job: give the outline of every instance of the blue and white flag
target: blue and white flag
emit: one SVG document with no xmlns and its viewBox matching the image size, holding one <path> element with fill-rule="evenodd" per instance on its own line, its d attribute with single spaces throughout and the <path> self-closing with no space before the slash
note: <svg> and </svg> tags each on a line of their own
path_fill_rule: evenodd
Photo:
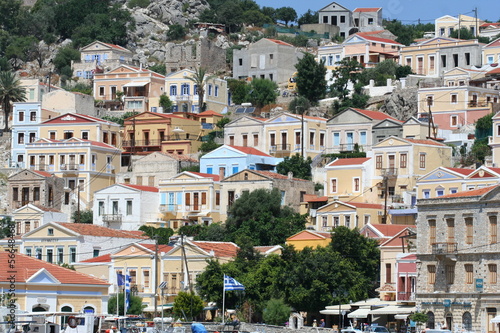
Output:
<svg viewBox="0 0 500 333">
<path fill-rule="evenodd" d="M 117 284 L 118 286 L 122 286 L 125 285 L 125 276 L 122 274 L 118 272 L 117 273 Z"/>
<path fill-rule="evenodd" d="M 224 275 L 224 290 L 245 290 L 245 287 L 240 283 L 233 278 L 226 275 Z"/>
<path fill-rule="evenodd" d="M 128 269 L 125 274 L 125 291 L 126 295 L 125 300 L 125 309 L 128 310 L 130 305 L 130 287 L 131 277 L 132 276 L 128 275 Z"/>
</svg>

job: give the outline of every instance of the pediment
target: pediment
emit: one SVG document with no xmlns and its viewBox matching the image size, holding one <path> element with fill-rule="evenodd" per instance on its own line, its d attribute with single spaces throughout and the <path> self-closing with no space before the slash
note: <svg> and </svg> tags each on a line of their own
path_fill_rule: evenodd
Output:
<svg viewBox="0 0 500 333">
<path fill-rule="evenodd" d="M 439 168 L 439 169 L 433 171 L 419 179 L 419 182 L 433 181 L 456 180 L 461 180 L 465 179 L 465 175 L 458 175 L 445 169 L 443 169 Z"/>
<path fill-rule="evenodd" d="M 269 120 L 267 123 L 277 124 L 281 123 L 300 122 L 300 120 L 297 115 L 297 117 L 285 114 L 281 115 Z"/>
<path fill-rule="evenodd" d="M 26 282 L 30 283 L 51 284 L 61 284 L 61 282 L 54 277 L 49 271 L 44 268 L 42 268 L 30 277 L 28 278 Z"/>
</svg>

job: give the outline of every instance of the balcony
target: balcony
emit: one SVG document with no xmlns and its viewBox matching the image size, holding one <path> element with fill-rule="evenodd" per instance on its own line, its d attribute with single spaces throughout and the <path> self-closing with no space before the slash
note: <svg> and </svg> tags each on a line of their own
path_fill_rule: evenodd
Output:
<svg viewBox="0 0 500 333">
<path fill-rule="evenodd" d="M 457 243 L 433 243 L 432 246 L 432 254 L 439 255 L 456 254 L 457 252 Z"/>
<path fill-rule="evenodd" d="M 123 215 L 121 214 L 103 214 L 102 217 L 102 221 L 105 223 L 121 223 Z"/>
<path fill-rule="evenodd" d="M 190 95 L 176 95 L 175 97 L 175 101 L 180 102 L 192 102 L 194 98 Z"/>
<path fill-rule="evenodd" d="M 30 165 L 29 169 L 31 170 L 46 171 L 54 171 L 53 165 L 43 164 L 39 164 L 35 165 Z"/>
<path fill-rule="evenodd" d="M 60 166 L 60 170 L 63 171 L 78 171 L 79 169 L 79 165 L 77 164 L 71 163 L 69 164 L 61 164 Z"/>
<path fill-rule="evenodd" d="M 484 108 L 488 106 L 488 103 L 485 101 L 471 101 L 469 102 L 468 103 L 468 108 Z"/>
<path fill-rule="evenodd" d="M 397 168 L 382 168 L 381 170 L 380 168 L 381 176 L 389 178 L 396 178 L 398 174 L 398 172 Z"/>
<path fill-rule="evenodd" d="M 123 146 L 124 148 L 129 147 L 157 147 L 161 146 L 161 140 L 159 139 L 153 139 L 149 140 L 129 140 L 123 141 Z"/>
<path fill-rule="evenodd" d="M 160 212 L 164 213 L 165 212 L 176 212 L 177 210 L 177 205 L 173 204 L 161 204 L 159 208 Z"/>
<path fill-rule="evenodd" d="M 271 145 L 270 150 L 270 155 L 274 156 L 275 157 L 282 157 L 289 156 L 291 152 L 291 145 L 289 144 L 280 144 L 278 145 Z"/>
<path fill-rule="evenodd" d="M 194 205 L 185 205 L 185 210 L 188 212 L 197 212 L 201 211 L 201 205 L 197 204 L 192 204 Z"/>
<path fill-rule="evenodd" d="M 415 301 L 415 293 L 413 292 L 398 292 L 397 299 L 397 301 Z"/>
</svg>

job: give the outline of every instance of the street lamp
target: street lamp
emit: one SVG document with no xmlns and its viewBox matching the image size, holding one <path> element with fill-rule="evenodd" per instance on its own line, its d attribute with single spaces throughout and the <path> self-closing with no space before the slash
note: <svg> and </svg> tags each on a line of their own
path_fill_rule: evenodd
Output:
<svg viewBox="0 0 500 333">
<path fill-rule="evenodd" d="M 341 303 L 343 298 L 347 297 L 348 293 L 345 289 L 340 288 L 332 292 L 332 296 L 334 299 L 337 298 L 339 299 L 339 333 L 343 326 L 343 315 L 341 309 Z"/>
</svg>

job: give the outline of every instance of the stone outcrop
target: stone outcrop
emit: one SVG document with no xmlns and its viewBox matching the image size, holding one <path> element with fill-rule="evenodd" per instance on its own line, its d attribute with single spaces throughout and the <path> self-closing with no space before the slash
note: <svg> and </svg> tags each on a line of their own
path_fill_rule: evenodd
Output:
<svg viewBox="0 0 500 333">
<path fill-rule="evenodd" d="M 417 115 L 418 109 L 418 93 L 417 95 L 418 87 L 411 87 L 409 88 L 395 89 L 392 94 L 386 96 L 385 100 L 383 101 L 379 111 L 387 113 L 391 116 L 403 121 L 407 120 L 411 117 Z"/>
</svg>

